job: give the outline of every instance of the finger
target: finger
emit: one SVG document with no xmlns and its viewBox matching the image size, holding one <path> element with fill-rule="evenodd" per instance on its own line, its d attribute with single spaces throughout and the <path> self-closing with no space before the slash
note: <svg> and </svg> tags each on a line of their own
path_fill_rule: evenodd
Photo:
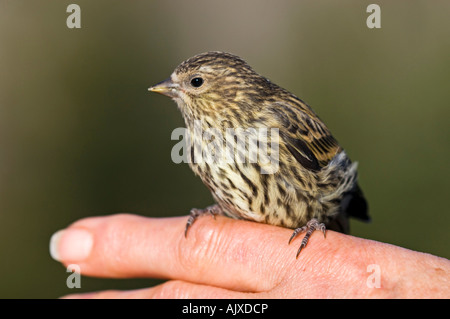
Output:
<svg viewBox="0 0 450 319">
<path fill-rule="evenodd" d="M 98 292 L 79 294 L 75 294 L 64 296 L 63 299 L 233 299 L 254 298 L 255 294 L 248 294 L 211 286 L 197 284 L 176 280 L 172 280 L 156 286 L 149 288 L 125 291 L 111 290 Z"/>
<path fill-rule="evenodd" d="M 81 274 L 104 277 L 147 277 L 175 279 L 235 290 L 253 292 L 269 290 L 281 282 L 289 271 L 300 271 L 303 262 L 295 260 L 296 245 L 287 245 L 291 230 L 252 222 L 241 221 L 220 217 L 215 220 L 206 216 L 198 219 L 190 230 L 187 238 L 184 237 L 185 217 L 155 219 L 123 214 L 110 216 L 90 218 L 78 221 L 52 240 L 56 258 L 66 264 L 75 263 L 81 267 Z M 326 241 L 320 236 L 312 236 L 308 248 L 303 250 L 300 259 L 306 260 L 319 251 L 326 252 L 323 247 L 334 238 L 330 235 Z"/>
</svg>

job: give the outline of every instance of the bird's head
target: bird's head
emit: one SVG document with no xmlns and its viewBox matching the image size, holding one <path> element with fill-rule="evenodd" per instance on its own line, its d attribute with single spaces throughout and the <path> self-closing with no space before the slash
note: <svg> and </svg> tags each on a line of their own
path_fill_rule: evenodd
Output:
<svg viewBox="0 0 450 319">
<path fill-rule="evenodd" d="M 266 86 L 272 85 L 268 80 L 259 75 L 243 60 L 239 57 L 229 53 L 213 51 L 197 55 L 181 63 L 174 71 L 168 79 L 157 84 L 149 88 L 149 91 L 160 93 L 173 98 L 177 103 L 180 109 L 185 115 L 188 113 L 200 114 L 204 113 L 219 112 L 227 108 L 242 107 L 252 102 L 249 98 L 249 94 L 259 97 L 264 95 L 268 91 Z"/>
</svg>

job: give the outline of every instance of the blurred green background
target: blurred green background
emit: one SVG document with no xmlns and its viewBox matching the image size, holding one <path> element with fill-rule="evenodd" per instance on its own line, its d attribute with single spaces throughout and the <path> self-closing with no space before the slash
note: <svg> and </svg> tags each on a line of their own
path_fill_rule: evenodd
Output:
<svg viewBox="0 0 450 319">
<path fill-rule="evenodd" d="M 211 195 L 185 164 L 176 165 L 171 161 L 170 150 L 177 142 L 170 139 L 172 129 L 184 126 L 181 115 L 171 99 L 146 92 L 149 86 L 168 77 L 176 65 L 190 56 L 209 50 L 229 51 L 243 57 L 254 69 L 308 102 L 325 122 L 353 159 L 359 161 L 360 183 L 368 199 L 373 220 L 371 224 L 352 222 L 352 234 L 450 258 L 448 199 L 450 187 L 449 157 L 450 153 L 450 1 L 444 1 L 203 1 L 42 1 L 0 0 L 0 274 L 0 298 L 54 298 L 74 291 L 67 288 L 65 268 L 50 258 L 47 243 L 54 232 L 83 217 L 125 212 L 155 217 L 186 215 L 191 207 L 202 207 L 212 203 Z M 146 287 L 161 281 L 145 279 L 110 280 L 83 277 L 80 292 L 104 289 L 124 289 Z M 381 29 L 368 29 L 366 8 L 371 2 L 381 5 Z M 81 6 L 81 29 L 68 29 L 66 8 L 71 2 Z"/>
</svg>

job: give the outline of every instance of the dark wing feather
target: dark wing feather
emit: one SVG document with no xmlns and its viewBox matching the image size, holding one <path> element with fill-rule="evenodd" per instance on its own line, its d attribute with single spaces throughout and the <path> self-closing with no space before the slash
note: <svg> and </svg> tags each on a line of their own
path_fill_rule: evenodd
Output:
<svg viewBox="0 0 450 319">
<path fill-rule="evenodd" d="M 311 151 L 303 140 L 294 138 L 290 136 L 283 132 L 280 134 L 285 144 L 285 145 L 289 151 L 303 167 L 313 171 L 317 171 L 320 170 L 319 162 L 313 152 Z"/>
<path fill-rule="evenodd" d="M 289 151 L 304 167 L 313 171 L 317 171 L 328 164 L 334 156 L 342 150 L 338 143 L 325 125 L 309 107 L 296 99 L 294 104 L 280 103 L 274 103 L 267 110 L 276 118 L 280 126 L 280 135 Z"/>
</svg>

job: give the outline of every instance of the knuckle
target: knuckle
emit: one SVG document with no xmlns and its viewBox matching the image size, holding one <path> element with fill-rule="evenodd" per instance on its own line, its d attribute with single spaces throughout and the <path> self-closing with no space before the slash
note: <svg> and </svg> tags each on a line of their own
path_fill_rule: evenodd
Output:
<svg viewBox="0 0 450 319">
<path fill-rule="evenodd" d="M 122 248 L 130 247 L 133 243 L 133 235 L 130 236 L 128 228 L 131 221 L 136 219 L 136 216 L 129 214 L 116 214 L 107 219 L 106 222 L 97 230 L 101 233 L 96 235 L 97 236 L 96 243 L 98 244 L 99 256 L 103 257 L 98 261 L 102 263 L 103 271 L 113 275 L 121 275 L 123 271 L 123 265 L 128 263 L 130 250 Z"/>
<path fill-rule="evenodd" d="M 137 222 L 139 222 L 138 218 L 142 218 L 135 215 L 124 213 L 112 215 L 107 218 L 105 223 L 102 225 L 101 229 L 104 233 L 106 238 L 113 241 L 113 244 L 118 238 L 122 240 L 126 233 L 127 227 Z"/>
<path fill-rule="evenodd" d="M 123 225 L 123 220 L 124 216 L 118 215 L 114 215 L 103 225 L 102 226 L 101 230 L 104 234 L 105 239 L 107 242 L 109 246 L 114 245 L 119 237 L 120 238 L 124 228 Z"/>
</svg>

